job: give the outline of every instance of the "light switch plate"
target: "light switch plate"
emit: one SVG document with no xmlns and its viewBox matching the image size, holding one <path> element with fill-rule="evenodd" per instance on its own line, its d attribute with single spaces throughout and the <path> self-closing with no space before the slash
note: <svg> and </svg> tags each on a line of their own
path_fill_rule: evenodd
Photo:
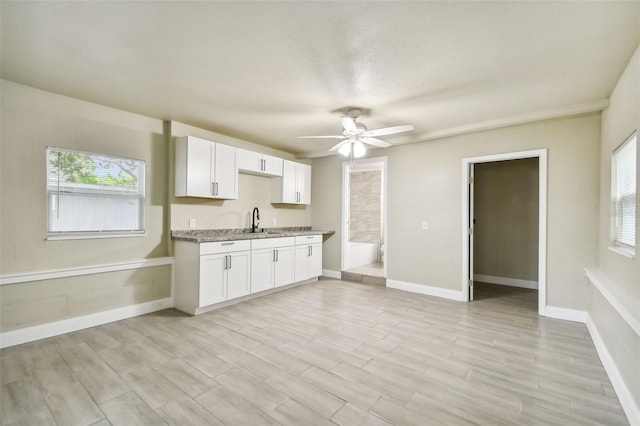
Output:
<svg viewBox="0 0 640 426">
<path fill-rule="evenodd" d="M 424 221 L 426 222 L 422 222 L 421 227 L 422 230 L 428 230 L 428 222 Z"/>
<path fill-rule="evenodd" d="M 189 219 L 189 227 L 190 229 L 194 229 L 196 226 L 196 220 L 194 219 Z"/>
</svg>

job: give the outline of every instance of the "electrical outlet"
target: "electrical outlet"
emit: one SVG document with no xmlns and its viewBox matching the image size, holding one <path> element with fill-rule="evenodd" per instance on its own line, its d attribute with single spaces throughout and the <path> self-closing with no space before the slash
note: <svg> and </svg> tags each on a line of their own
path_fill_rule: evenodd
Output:
<svg viewBox="0 0 640 426">
<path fill-rule="evenodd" d="M 189 227 L 190 229 L 194 229 L 196 226 L 196 219 L 189 219 Z"/>
<path fill-rule="evenodd" d="M 422 221 L 421 228 L 423 230 L 428 230 L 428 222 L 424 221 L 423 223 Z"/>
<path fill-rule="evenodd" d="M 272 226 L 275 226 L 273 227 L 277 226 L 277 220 L 278 219 L 274 218 L 272 220 Z"/>
</svg>

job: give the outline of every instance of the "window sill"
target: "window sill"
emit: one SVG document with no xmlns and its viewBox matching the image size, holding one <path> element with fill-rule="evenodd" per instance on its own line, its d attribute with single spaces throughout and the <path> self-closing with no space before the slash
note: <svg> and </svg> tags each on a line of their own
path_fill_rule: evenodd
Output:
<svg viewBox="0 0 640 426">
<path fill-rule="evenodd" d="M 630 259 L 634 259 L 635 257 L 635 250 L 631 249 L 614 246 L 610 246 L 609 245 L 608 250 L 621 255 Z"/>
<path fill-rule="evenodd" d="M 103 233 L 77 234 L 51 234 L 47 235 L 46 239 L 47 241 L 68 240 L 98 239 L 122 238 L 137 237 L 142 237 L 146 236 L 146 232 L 132 233 L 108 233 Z"/>
</svg>

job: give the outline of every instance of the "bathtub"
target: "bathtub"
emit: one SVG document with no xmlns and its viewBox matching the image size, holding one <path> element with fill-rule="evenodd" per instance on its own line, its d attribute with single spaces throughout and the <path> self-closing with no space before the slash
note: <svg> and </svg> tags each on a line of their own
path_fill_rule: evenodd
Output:
<svg viewBox="0 0 640 426">
<path fill-rule="evenodd" d="M 379 248 L 378 243 L 356 242 L 348 241 L 347 246 L 346 269 L 348 269 L 377 262 L 379 257 Z"/>
</svg>

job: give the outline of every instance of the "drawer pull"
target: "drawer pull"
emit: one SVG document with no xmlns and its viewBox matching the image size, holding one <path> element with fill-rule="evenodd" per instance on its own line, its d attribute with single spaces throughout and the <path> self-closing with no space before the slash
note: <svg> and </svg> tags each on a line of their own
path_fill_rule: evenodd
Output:
<svg viewBox="0 0 640 426">
<path fill-rule="evenodd" d="M 226 242 L 224 243 L 220 244 L 223 246 L 235 245 L 234 244 L 236 243 L 232 242 Z"/>
</svg>

